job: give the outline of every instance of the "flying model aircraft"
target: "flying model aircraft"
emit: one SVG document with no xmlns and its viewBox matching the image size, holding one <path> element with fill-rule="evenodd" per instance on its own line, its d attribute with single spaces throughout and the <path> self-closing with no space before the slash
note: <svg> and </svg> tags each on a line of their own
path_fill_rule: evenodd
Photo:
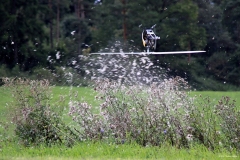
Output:
<svg viewBox="0 0 240 160">
<path fill-rule="evenodd" d="M 144 29 L 142 32 L 142 39 L 143 45 L 146 49 L 148 53 L 151 49 L 151 51 L 155 51 L 156 49 L 157 40 L 161 38 L 157 36 L 156 35 L 153 30 L 155 28 L 156 24 L 154 25 L 149 29 Z"/>
<path fill-rule="evenodd" d="M 100 53 L 102 52 L 96 53 L 90 53 L 93 54 L 104 54 L 102 55 L 109 54 L 113 55 L 116 54 L 136 54 L 140 55 L 151 54 L 183 54 L 198 53 L 202 53 L 206 51 L 179 51 L 161 52 L 155 52 L 157 43 L 157 39 L 158 41 L 160 38 L 158 35 L 157 37 L 153 30 L 155 28 L 156 24 L 150 28 L 146 29 L 143 29 L 142 34 L 142 41 L 143 45 L 146 49 L 146 52 L 122 52 L 116 53 L 118 52 L 113 52 L 107 53 L 109 52 Z M 138 26 L 141 27 L 142 25 Z"/>
</svg>

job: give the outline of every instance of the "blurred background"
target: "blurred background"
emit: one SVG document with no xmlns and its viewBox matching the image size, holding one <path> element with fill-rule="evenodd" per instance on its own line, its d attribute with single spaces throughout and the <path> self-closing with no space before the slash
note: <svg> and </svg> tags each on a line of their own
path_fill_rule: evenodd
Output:
<svg viewBox="0 0 240 160">
<path fill-rule="evenodd" d="M 95 64 L 93 60 L 88 57 L 94 58 L 89 53 L 102 51 L 115 52 L 136 52 L 143 51 L 141 36 L 142 29 L 139 25 L 143 27 L 150 27 L 156 23 L 155 33 L 162 38 L 158 42 L 156 51 L 206 50 L 206 53 L 200 54 L 168 55 L 154 55 L 148 57 L 151 61 L 151 65 L 155 68 L 164 68 L 167 72 L 168 76 L 179 76 L 185 78 L 196 90 L 239 90 L 240 82 L 240 0 L 124 0 L 14 0 L 1 0 L 0 7 L 0 77 L 25 77 L 35 79 L 41 79 L 45 78 L 50 79 L 52 84 L 61 85 L 66 85 L 66 79 L 71 79 L 73 74 L 75 79 L 81 81 L 74 84 L 87 82 L 86 76 L 89 70 L 85 69 L 88 63 Z M 129 58 L 131 62 L 138 63 L 132 57 Z"/>
</svg>

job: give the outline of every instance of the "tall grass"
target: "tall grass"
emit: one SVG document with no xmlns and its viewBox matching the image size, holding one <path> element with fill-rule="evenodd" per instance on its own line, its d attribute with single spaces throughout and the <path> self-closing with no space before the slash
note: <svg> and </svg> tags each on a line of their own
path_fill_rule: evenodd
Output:
<svg viewBox="0 0 240 160">
<path fill-rule="evenodd" d="M 229 149 L 240 149 L 238 145 L 239 141 L 239 109 L 236 105 L 234 100 L 232 100 L 228 97 L 224 97 L 216 102 L 208 97 L 193 97 L 189 96 L 187 83 L 182 79 L 178 78 L 166 80 L 159 84 L 153 84 L 149 86 L 145 86 L 137 85 L 127 86 L 107 80 L 102 80 L 96 83 L 95 90 L 100 94 L 96 98 L 104 102 L 100 105 L 98 114 L 92 112 L 92 106 L 84 102 L 75 100 L 70 102 L 70 110 L 69 114 L 78 125 L 73 127 L 79 134 L 81 140 L 94 139 L 100 140 L 103 139 L 117 143 L 122 143 L 134 141 L 141 145 L 146 146 L 150 145 L 155 146 L 161 146 L 167 142 L 174 146 L 180 148 L 184 147 L 188 148 L 196 144 L 201 144 L 210 149 L 213 150 L 223 147 Z M 229 122 L 231 126 L 227 125 Z"/>
<path fill-rule="evenodd" d="M 50 102 L 51 92 L 49 82 L 50 81 L 44 80 L 37 81 L 19 78 L 15 79 L 4 78 L 3 81 L 5 83 L 5 87 L 7 87 L 11 89 L 13 97 L 13 102 L 10 107 L 11 110 L 12 120 L 11 122 L 15 124 L 15 132 L 16 136 L 20 139 L 20 142 L 26 146 L 37 145 L 43 143 L 49 145 L 57 143 L 69 143 L 69 141 L 73 139 L 70 128 L 63 122 L 63 118 L 62 116 L 63 112 L 63 108 L 59 105 L 53 106 Z M 64 104 L 64 98 L 58 102 Z"/>
<path fill-rule="evenodd" d="M 51 92 L 52 87 L 50 87 L 48 81 L 32 81 L 20 79 L 11 80 L 7 79 L 5 86 L 12 91 L 13 99 L 13 103 L 8 103 L 12 110 L 7 111 L 2 107 L 5 113 L 10 113 L 14 120 L 10 121 L 15 125 L 15 133 L 16 137 L 6 138 L 8 131 L 4 129 L 5 125 L 1 125 L 1 129 L 0 135 L 5 138 L 0 140 L 0 154 L 7 158 L 8 156 L 7 152 L 16 157 L 32 157 L 31 153 L 37 155 L 51 158 L 55 158 L 56 154 L 60 152 L 66 155 L 71 154 L 73 159 L 77 157 L 87 158 L 91 159 L 96 158 L 100 155 L 104 158 L 132 158 L 142 154 L 139 159 L 151 158 L 155 159 L 160 157 L 170 159 L 176 159 L 176 155 L 179 157 L 186 157 L 190 152 L 190 157 L 194 159 L 198 156 L 204 158 L 208 157 L 221 158 L 232 153 L 237 154 L 240 148 L 239 137 L 240 130 L 239 125 L 240 114 L 239 109 L 234 100 L 226 96 L 214 99 L 211 97 L 202 96 L 203 91 L 199 97 L 192 94 L 199 94 L 199 92 L 189 93 L 188 84 L 182 79 L 178 77 L 174 79 L 168 79 L 161 83 L 148 86 L 135 85 L 127 86 L 107 80 L 97 81 L 94 88 L 95 92 L 88 88 L 83 88 L 80 90 L 76 88 L 67 89 L 63 87 L 55 87 L 54 92 Z M 168 154 L 164 155 L 163 151 L 168 151 Z M 88 150 L 96 150 L 94 153 Z M 6 118 L 4 122 L 9 122 Z M 29 147 L 25 148 L 22 144 Z M 60 99 L 56 98 L 57 94 Z M 134 148 L 138 148 L 137 152 Z"/>
</svg>

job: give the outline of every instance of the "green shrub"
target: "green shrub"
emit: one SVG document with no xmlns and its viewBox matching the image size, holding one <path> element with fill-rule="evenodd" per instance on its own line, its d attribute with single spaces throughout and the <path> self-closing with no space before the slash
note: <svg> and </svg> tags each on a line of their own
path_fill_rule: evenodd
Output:
<svg viewBox="0 0 240 160">
<path fill-rule="evenodd" d="M 43 68 L 35 68 L 32 72 L 32 76 L 31 74 L 32 79 L 39 80 L 47 79 L 47 80 L 51 82 L 51 81 L 55 80 L 53 79 L 53 75 L 50 70 Z"/>
<path fill-rule="evenodd" d="M 222 98 L 215 107 L 215 111 L 219 118 L 219 119 L 220 124 L 219 125 L 222 133 L 226 138 L 223 144 L 227 147 L 230 147 L 240 149 L 240 113 L 239 109 L 235 104 L 235 100 L 231 101 L 231 98 L 229 97 L 222 97 Z"/>
<path fill-rule="evenodd" d="M 86 86 L 90 84 L 90 80 L 88 80 L 84 79 L 84 77 L 77 73 L 77 71 L 70 67 L 55 67 L 54 69 L 50 70 L 51 69 L 41 68 L 35 68 L 32 72 L 32 73 L 29 77 L 32 79 L 36 80 L 40 80 L 47 79 L 50 83 L 52 85 L 58 85 L 65 86 L 63 85 L 82 86 Z"/>
<path fill-rule="evenodd" d="M 36 145 L 44 143 L 48 145 L 55 143 L 61 143 L 66 142 L 71 139 L 71 132 L 67 126 L 63 123 L 59 108 L 52 106 L 49 102 L 51 98 L 51 92 L 48 80 L 33 80 L 23 79 L 19 78 L 13 79 L 4 78 L 5 87 L 10 87 L 12 92 L 14 103 L 12 104 L 13 114 L 12 112 L 13 117 L 13 121 L 16 126 L 15 130 L 16 136 L 20 138 L 21 142 L 26 146 L 31 145 Z"/>
<path fill-rule="evenodd" d="M 219 101 L 217 105 L 213 104 L 214 101 L 207 97 L 190 97 L 188 93 L 189 87 L 187 83 L 182 78 L 176 77 L 176 78 L 165 80 L 161 83 L 150 84 L 150 86 L 136 85 L 127 86 L 107 79 L 98 81 L 95 85 L 95 89 L 99 94 L 96 98 L 102 103 L 99 107 L 97 112 L 93 112 L 92 106 L 84 102 L 72 99 L 69 104 L 70 110 L 69 114 L 72 118 L 79 126 L 74 126 L 82 139 L 99 139 L 112 140 L 117 143 L 122 143 L 134 141 L 143 146 L 151 145 L 156 146 L 161 146 L 167 143 L 177 147 L 190 147 L 196 144 L 201 144 L 211 150 L 219 149 L 223 147 L 227 149 L 240 149 L 239 142 L 240 134 L 240 113 L 235 105 L 234 101 L 230 104 L 230 99 L 225 97 Z"/>
<path fill-rule="evenodd" d="M 97 82 L 95 89 L 99 92 L 100 96 L 96 97 L 103 102 L 99 108 L 99 115 L 91 113 L 91 108 L 87 103 L 75 102 L 70 103 L 70 114 L 77 123 L 78 123 L 84 136 L 83 138 L 100 138 L 115 139 L 116 142 L 124 143 L 126 141 L 135 141 L 140 144 L 145 146 L 148 145 L 155 145 L 160 146 L 167 142 L 179 147 L 182 146 L 188 146 L 188 124 L 189 119 L 187 119 L 191 101 L 188 98 L 186 93 L 181 90 L 188 87 L 185 81 L 180 78 L 166 80 L 160 84 L 153 84 L 150 86 L 142 86 L 138 85 L 130 86 L 125 86 L 108 80 L 104 80 Z"/>
<path fill-rule="evenodd" d="M 7 65 L 0 65 L 0 75 L 3 77 L 7 77 L 8 76 L 10 71 L 6 66 Z"/>
</svg>

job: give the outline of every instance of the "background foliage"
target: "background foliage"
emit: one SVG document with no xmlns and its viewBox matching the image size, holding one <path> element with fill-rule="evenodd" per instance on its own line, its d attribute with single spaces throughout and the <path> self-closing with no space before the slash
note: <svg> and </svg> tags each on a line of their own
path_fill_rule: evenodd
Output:
<svg viewBox="0 0 240 160">
<path fill-rule="evenodd" d="M 213 84 L 222 85 L 226 83 L 235 86 L 239 86 L 240 48 L 239 50 L 240 36 L 240 17 L 239 0 L 175 0 L 171 1 L 161 0 L 153 0 L 149 1 L 145 0 L 132 1 L 128 0 L 48 0 L 30 0 L 26 1 L 20 0 L 1 0 L 0 7 L 0 20 L 1 24 L 0 29 L 0 76 L 8 76 L 11 72 L 10 76 L 24 75 L 35 77 L 35 70 L 50 70 L 51 74 L 56 74 L 60 66 L 67 66 L 72 67 L 72 61 L 76 60 L 79 55 L 98 51 L 104 48 L 114 41 L 119 40 L 129 45 L 143 50 L 140 37 L 141 33 L 140 24 L 147 28 L 157 23 L 156 32 L 161 38 L 158 45 L 157 51 L 192 50 L 206 50 L 206 54 L 196 55 L 175 55 L 162 56 L 162 55 L 151 57 L 155 64 L 170 69 L 169 74 L 185 78 L 198 89 L 224 90 L 224 87 L 219 88 Z M 83 76 L 84 72 L 79 75 Z"/>
</svg>

